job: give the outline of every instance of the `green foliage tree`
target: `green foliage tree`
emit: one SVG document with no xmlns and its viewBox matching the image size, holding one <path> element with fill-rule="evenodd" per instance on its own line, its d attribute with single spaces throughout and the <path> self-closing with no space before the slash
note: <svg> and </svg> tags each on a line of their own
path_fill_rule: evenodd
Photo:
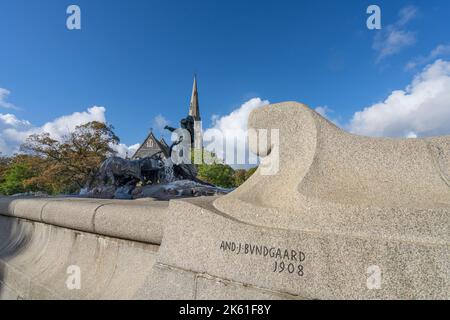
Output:
<svg viewBox="0 0 450 320">
<path fill-rule="evenodd" d="M 244 169 L 238 169 L 234 171 L 234 176 L 233 174 L 234 182 L 234 186 L 238 187 L 239 186 L 243 184 L 246 180 L 246 174 L 248 172 Z"/>
<path fill-rule="evenodd" d="M 202 180 L 220 187 L 231 188 L 239 187 L 241 185 L 255 172 L 257 168 L 252 168 L 248 170 L 242 169 L 234 169 L 228 165 L 224 164 L 222 160 L 218 158 L 215 154 L 206 150 L 200 151 L 196 150 L 202 154 L 195 155 L 204 161 L 202 164 L 197 164 L 198 174 L 198 178 Z M 194 159 L 194 155 L 192 152 L 191 157 L 192 162 Z"/>
<path fill-rule="evenodd" d="M 251 168 L 246 171 L 245 180 L 249 179 L 256 171 L 258 168 L 259 167 L 255 167 Z"/>
<path fill-rule="evenodd" d="M 231 188 L 235 187 L 234 174 L 234 170 L 229 166 L 225 164 L 216 163 L 214 164 L 204 164 L 198 165 L 198 178 L 205 181 L 218 186 L 226 188 Z"/>
<path fill-rule="evenodd" d="M 234 185 L 235 187 L 239 187 L 241 185 L 252 176 L 252 174 L 256 171 L 257 167 L 253 168 L 251 168 L 247 170 L 243 169 L 238 169 L 234 171 L 234 176 L 233 174 L 234 181 Z"/>
<path fill-rule="evenodd" d="M 0 186 L 5 180 L 5 178 L 7 171 L 9 168 L 11 162 L 11 158 L 10 157 L 0 156 Z"/>
<path fill-rule="evenodd" d="M 24 192 L 31 191 L 35 191 L 32 187 L 26 184 L 26 181 L 34 176 L 34 172 L 29 164 L 22 162 L 13 161 L 9 166 L 4 172 L 0 186 L 0 193 L 6 195 L 11 195 Z"/>
</svg>

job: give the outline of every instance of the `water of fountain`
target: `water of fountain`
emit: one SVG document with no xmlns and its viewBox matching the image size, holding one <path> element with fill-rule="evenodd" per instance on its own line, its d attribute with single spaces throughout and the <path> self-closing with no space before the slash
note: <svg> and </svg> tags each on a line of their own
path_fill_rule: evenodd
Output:
<svg viewBox="0 0 450 320">
<path fill-rule="evenodd" d="M 171 159 L 169 158 L 163 160 L 164 166 L 163 168 L 164 172 L 164 179 L 166 183 L 169 183 L 175 180 L 174 173 L 173 163 Z"/>
</svg>

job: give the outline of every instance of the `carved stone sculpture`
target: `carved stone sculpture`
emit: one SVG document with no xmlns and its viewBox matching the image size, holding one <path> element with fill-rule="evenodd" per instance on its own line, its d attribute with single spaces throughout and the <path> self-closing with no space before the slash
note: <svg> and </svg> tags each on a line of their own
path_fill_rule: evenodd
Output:
<svg viewBox="0 0 450 320">
<path fill-rule="evenodd" d="M 259 130 L 260 134 L 249 134 L 250 149 L 261 157 L 261 163 L 257 171 L 242 185 L 234 191 L 216 199 L 203 198 L 172 202 L 168 216 L 174 217 L 166 224 L 164 243 L 160 251 L 159 263 L 248 285 L 291 294 L 291 298 L 332 299 L 449 299 L 450 293 L 450 136 L 416 139 L 373 138 L 354 135 L 339 128 L 305 105 L 293 101 L 257 108 L 249 116 L 249 130 Z M 268 136 L 267 145 L 260 137 Z"/>
</svg>

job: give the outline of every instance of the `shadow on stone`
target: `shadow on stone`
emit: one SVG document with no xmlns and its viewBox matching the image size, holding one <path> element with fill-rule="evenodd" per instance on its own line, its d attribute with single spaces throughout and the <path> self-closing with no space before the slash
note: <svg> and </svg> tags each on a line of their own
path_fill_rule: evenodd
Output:
<svg viewBox="0 0 450 320">
<path fill-rule="evenodd" d="M 7 279 L 8 267 L 8 262 L 23 251 L 27 245 L 31 237 L 31 233 L 26 228 L 23 221 L 19 219 L 10 216 L 0 215 L 0 295 L 1 299 L 16 299 L 20 298 L 20 295 L 8 289 Z M 14 208 L 14 199 L 8 198 L 1 198 L 1 212 L 8 212 L 9 214 L 13 214 Z"/>
</svg>

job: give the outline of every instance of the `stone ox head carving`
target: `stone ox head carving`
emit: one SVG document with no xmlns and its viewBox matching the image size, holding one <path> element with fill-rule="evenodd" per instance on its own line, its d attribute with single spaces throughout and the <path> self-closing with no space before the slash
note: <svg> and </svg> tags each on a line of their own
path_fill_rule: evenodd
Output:
<svg viewBox="0 0 450 320">
<path fill-rule="evenodd" d="M 267 143 L 255 133 L 249 133 L 250 150 L 262 157 L 260 167 L 250 179 L 235 191 L 215 201 L 214 206 L 223 212 L 250 223 L 288 228 L 331 228 L 343 225 L 364 234 L 364 226 L 377 220 L 381 226 L 393 228 L 408 228 L 414 223 L 424 226 L 424 222 L 430 214 L 437 217 L 448 228 L 448 216 L 450 205 L 450 137 L 438 137 L 419 139 L 399 139 L 363 137 L 345 132 L 305 105 L 295 102 L 285 102 L 264 107 L 251 112 L 248 124 L 249 129 L 267 129 Z M 395 215 L 395 226 L 385 224 L 392 224 L 392 215 Z M 371 228 L 369 232 L 376 232 L 376 228 Z"/>
</svg>

